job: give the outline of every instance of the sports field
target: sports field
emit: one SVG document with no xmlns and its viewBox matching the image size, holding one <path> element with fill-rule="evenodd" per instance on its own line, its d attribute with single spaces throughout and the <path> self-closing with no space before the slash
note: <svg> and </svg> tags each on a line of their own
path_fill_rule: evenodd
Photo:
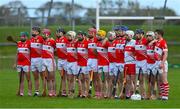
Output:
<svg viewBox="0 0 180 109">
<path fill-rule="evenodd" d="M 153 101 L 145 100 L 141 101 L 121 100 L 99 100 L 91 98 L 91 99 L 82 99 L 77 98 L 73 99 L 67 98 L 57 97 L 53 98 L 45 97 L 31 97 L 27 96 L 27 90 L 25 90 L 25 96 L 23 97 L 16 96 L 16 93 L 18 85 L 18 78 L 17 74 L 15 70 L 1 70 L 0 73 L 0 108 L 7 108 L 5 107 L 12 108 L 38 108 L 38 107 L 45 108 L 55 107 L 58 108 L 74 108 L 72 107 L 79 108 L 106 108 L 119 108 L 121 107 L 126 108 L 130 108 L 134 107 L 139 108 L 146 108 L 144 107 L 153 108 L 180 108 L 180 101 L 179 103 L 180 98 L 179 94 L 180 88 L 180 81 L 179 76 L 180 78 L 180 72 L 179 74 L 180 69 L 169 69 L 169 73 L 168 77 L 170 85 L 170 93 L 169 100 L 167 101 L 161 101 L 157 100 Z M 56 76 L 57 74 L 57 82 L 59 82 L 59 75 L 57 71 Z M 27 86 L 24 88 L 27 89 Z"/>
</svg>

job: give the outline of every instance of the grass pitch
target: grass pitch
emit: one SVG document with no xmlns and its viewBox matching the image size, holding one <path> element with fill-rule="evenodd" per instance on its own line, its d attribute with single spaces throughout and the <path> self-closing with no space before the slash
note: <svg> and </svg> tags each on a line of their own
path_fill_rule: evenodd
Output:
<svg viewBox="0 0 180 109">
<path fill-rule="evenodd" d="M 109 108 L 180 108 L 180 101 L 179 103 L 180 97 L 179 93 L 180 91 L 180 81 L 179 76 L 180 78 L 180 72 L 179 74 L 180 69 L 169 69 L 168 80 L 169 78 L 170 88 L 170 93 L 169 100 L 167 101 L 161 101 L 157 100 L 153 101 L 149 100 L 138 101 L 124 100 L 99 100 L 91 98 L 92 99 L 81 99 L 77 98 L 73 99 L 68 98 L 56 97 L 52 98 L 46 97 L 28 97 L 27 94 L 27 90 L 25 90 L 25 96 L 23 97 L 16 96 L 16 93 L 18 85 L 18 78 L 17 74 L 15 70 L 0 70 L 0 108 L 40 108 L 38 107 L 45 108 L 52 108 L 50 107 L 59 108 Z M 57 82 L 59 82 L 59 76 L 58 72 L 56 72 Z M 25 89 L 27 89 L 27 83 L 25 83 Z M 59 88 L 60 87 L 56 88 L 59 89 Z M 32 79 L 33 81 L 33 76 Z"/>
</svg>

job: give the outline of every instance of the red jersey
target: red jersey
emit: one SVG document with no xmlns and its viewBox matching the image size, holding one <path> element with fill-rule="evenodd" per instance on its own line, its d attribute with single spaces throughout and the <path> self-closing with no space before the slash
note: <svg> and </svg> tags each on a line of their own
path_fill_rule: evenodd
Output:
<svg viewBox="0 0 180 109">
<path fill-rule="evenodd" d="M 162 56 L 165 55 L 163 53 L 164 51 L 168 51 L 167 44 L 165 40 L 164 39 L 160 39 L 162 40 L 157 41 L 155 45 L 155 51 L 154 49 L 155 53 L 155 59 L 158 60 L 162 60 Z"/>
<path fill-rule="evenodd" d="M 70 62 L 76 62 L 77 60 L 77 49 L 76 51 L 77 43 L 74 41 L 69 42 L 68 40 L 67 45 L 67 61 Z"/>
<path fill-rule="evenodd" d="M 142 38 L 141 40 L 136 40 L 135 50 L 136 60 L 139 61 L 145 60 L 147 56 L 146 55 L 146 48 L 147 42 L 146 38 Z"/>
<path fill-rule="evenodd" d="M 30 41 L 28 40 L 24 42 L 20 41 L 17 43 L 17 65 L 24 65 L 22 66 L 27 65 L 29 66 L 30 64 Z"/>
<path fill-rule="evenodd" d="M 116 40 L 115 40 L 111 42 L 109 40 L 108 47 L 108 56 L 109 62 L 116 62 L 116 51 L 115 53 L 116 49 L 115 50 L 116 46 Z"/>
<path fill-rule="evenodd" d="M 77 43 L 77 61 L 79 66 L 87 66 L 88 54 L 88 42 L 85 38 L 83 41 Z"/>
<path fill-rule="evenodd" d="M 136 41 L 132 39 L 126 43 L 125 48 L 124 54 L 125 58 L 125 63 L 135 63 L 135 54 L 134 56 L 135 50 L 135 45 Z"/>
<path fill-rule="evenodd" d="M 96 47 L 97 39 L 96 37 L 93 38 L 88 40 L 88 58 L 94 58 L 92 59 L 97 58 L 97 56 L 95 52 L 93 51 L 96 50 L 97 45 Z"/>
<path fill-rule="evenodd" d="M 124 49 L 126 41 L 127 40 L 123 37 L 119 39 L 116 39 L 116 52 L 115 50 L 116 56 L 116 62 L 119 63 L 124 63 Z"/>
<path fill-rule="evenodd" d="M 42 56 L 42 49 L 43 41 L 44 41 L 42 37 L 43 36 L 36 36 L 36 38 L 34 37 L 33 36 L 30 40 L 31 44 L 31 48 L 30 49 L 31 53 L 30 54 L 31 58 L 38 58 Z"/>
<path fill-rule="evenodd" d="M 54 39 L 50 38 L 48 38 L 48 39 L 44 41 L 43 45 L 42 54 L 42 58 L 54 58 L 54 51 L 56 44 Z"/>
<path fill-rule="evenodd" d="M 148 44 L 146 48 L 147 48 L 147 63 L 152 64 L 156 63 L 155 62 L 154 53 L 155 43 L 151 45 Z"/>
<path fill-rule="evenodd" d="M 100 41 L 98 41 L 97 44 L 97 50 L 98 56 L 97 54 L 98 65 L 102 66 L 107 65 L 109 65 L 108 54 L 108 49 L 107 51 L 108 47 L 108 41 L 107 41 L 104 43 Z"/>
<path fill-rule="evenodd" d="M 57 53 L 57 57 L 61 59 L 66 59 L 67 58 L 67 54 L 66 45 L 68 41 L 66 37 L 64 36 L 61 37 L 56 39 L 56 45 Z"/>
</svg>

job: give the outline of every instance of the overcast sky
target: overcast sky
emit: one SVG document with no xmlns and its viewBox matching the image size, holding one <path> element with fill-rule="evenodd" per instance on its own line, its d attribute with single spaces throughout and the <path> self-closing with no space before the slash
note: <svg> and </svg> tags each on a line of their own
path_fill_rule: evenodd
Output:
<svg viewBox="0 0 180 109">
<path fill-rule="evenodd" d="M 163 7 L 164 3 L 164 0 L 136 0 L 139 1 L 141 7 L 147 7 L 147 6 L 159 8 L 157 7 Z M 23 2 L 22 3 L 28 7 L 38 7 L 44 4 L 46 2 L 51 0 L 19 0 Z M 171 8 L 171 9 L 175 10 L 175 11 L 179 16 L 180 14 L 180 0 L 168 0 L 167 3 L 167 7 Z M 84 6 L 85 7 L 95 7 L 96 5 L 96 0 L 74 0 L 76 4 L 77 3 L 78 3 Z M 14 0 L 0 0 L 0 5 L 6 4 L 11 1 L 16 1 Z M 71 0 L 52 0 L 55 1 L 60 1 L 67 2 L 71 2 Z M 127 0 L 123 0 L 125 1 Z M 30 13 L 32 13 L 31 11 Z"/>
</svg>

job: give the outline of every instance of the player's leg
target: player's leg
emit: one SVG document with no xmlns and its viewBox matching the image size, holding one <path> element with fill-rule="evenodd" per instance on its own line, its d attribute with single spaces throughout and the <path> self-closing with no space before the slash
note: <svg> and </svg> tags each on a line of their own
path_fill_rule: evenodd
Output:
<svg viewBox="0 0 180 109">
<path fill-rule="evenodd" d="M 128 68 L 128 72 L 130 77 L 130 84 L 129 82 L 130 86 L 130 90 L 128 95 L 131 95 L 129 97 L 133 94 L 135 93 L 136 89 L 136 65 L 134 64 L 129 64 Z"/>
<path fill-rule="evenodd" d="M 50 81 L 49 76 L 49 72 L 47 68 L 48 68 L 49 61 L 46 59 L 42 59 L 44 60 L 39 60 L 38 66 L 38 70 L 40 74 L 42 81 L 42 85 L 43 91 L 42 92 L 42 96 L 46 96 L 46 88 L 47 82 L 50 82 L 49 79 Z"/>
<path fill-rule="evenodd" d="M 168 100 L 169 90 L 169 84 L 167 79 L 168 65 L 167 60 L 164 64 L 164 67 L 161 69 L 163 70 L 162 75 L 162 79 L 164 92 L 162 94 L 162 100 Z"/>
<path fill-rule="evenodd" d="M 82 94 L 81 92 L 82 98 L 85 98 L 85 83 L 84 74 L 82 73 L 80 73 L 79 76 L 80 81 L 78 81 L 79 90 L 80 88 L 81 90 Z"/>
<path fill-rule="evenodd" d="M 46 72 L 42 72 L 42 74 L 40 71 L 40 73 L 42 81 L 43 91 L 42 92 L 42 96 L 46 96 L 46 91 L 47 79 L 47 75 L 46 77 L 47 73 Z"/>
<path fill-rule="evenodd" d="M 126 92 L 125 90 L 126 94 L 126 99 L 129 99 L 131 95 L 130 96 L 131 86 L 132 88 L 131 84 L 132 85 L 130 76 L 127 72 L 126 80 L 127 84 L 126 82 Z"/>
<path fill-rule="evenodd" d="M 55 63 L 53 59 L 48 59 L 49 63 L 48 61 L 49 64 L 47 68 L 49 75 L 50 81 L 51 95 L 49 96 L 56 96 L 56 90 L 55 77 Z"/>
<path fill-rule="evenodd" d="M 108 98 L 112 98 L 113 97 L 112 92 L 113 94 L 113 85 L 115 77 L 115 75 L 113 74 L 109 74 L 108 83 L 108 95 L 107 96 Z"/>
<path fill-rule="evenodd" d="M 140 90 L 140 94 L 143 99 L 145 96 L 145 87 L 143 86 L 145 86 L 144 82 L 145 76 L 143 73 L 143 71 L 141 71 L 140 76 L 139 82 Z"/>
<path fill-rule="evenodd" d="M 118 79 L 116 84 L 116 91 L 115 91 L 115 95 L 113 95 L 116 100 L 118 97 L 117 95 L 118 95 L 118 90 L 120 86 L 120 65 L 119 65 L 119 62 L 118 65 L 116 65 L 116 69 L 117 71 L 116 71 L 116 74 L 114 78 L 114 81 L 115 81 L 116 78 L 116 76 L 118 76 Z M 118 72 L 119 72 L 119 73 Z M 117 75 L 118 74 L 118 75 Z M 113 83 L 114 83 L 114 82 Z"/>
<path fill-rule="evenodd" d="M 61 85 L 62 83 L 61 87 L 62 85 L 62 91 L 61 89 L 62 94 L 61 92 L 62 96 L 66 96 L 66 85 L 67 75 L 65 69 L 64 71 L 64 67 L 60 72 L 61 72 L 61 83 L 62 81 Z"/>
<path fill-rule="evenodd" d="M 87 66 L 86 66 L 84 67 L 83 68 L 84 77 L 85 87 L 85 95 L 87 98 L 89 94 L 90 82 L 90 75 L 87 69 Z"/>
<path fill-rule="evenodd" d="M 35 91 L 34 96 L 39 96 L 39 85 L 40 87 L 39 75 L 36 65 L 36 60 L 38 59 L 32 58 L 31 61 L 31 70 L 33 74 L 35 86 Z"/>
<path fill-rule="evenodd" d="M 100 66 L 98 66 L 97 80 L 97 94 L 96 98 L 99 99 L 102 97 L 102 77 L 101 79 L 102 67 Z"/>
<path fill-rule="evenodd" d="M 31 79 L 30 70 L 29 71 L 30 67 L 31 66 L 25 66 L 26 68 L 24 69 L 26 69 L 25 73 L 28 85 L 28 95 L 31 96 L 32 94 L 32 83 Z"/>
<path fill-rule="evenodd" d="M 156 72 L 153 70 L 152 69 L 152 74 L 148 75 L 150 76 L 150 85 L 151 83 L 150 88 L 150 99 L 155 100 L 156 98 L 156 92 L 157 92 L 155 88 L 155 84 L 157 80 L 156 79 Z"/>
<path fill-rule="evenodd" d="M 34 96 L 39 96 L 39 85 L 40 87 L 39 74 L 37 70 L 35 71 L 33 71 L 33 73 L 35 84 L 35 92 Z"/>
<path fill-rule="evenodd" d="M 17 65 L 16 67 L 18 74 L 19 81 L 18 88 L 16 95 L 19 96 L 20 94 L 20 84 L 21 82 L 20 77 L 20 73 L 19 72 L 21 71 L 21 67 Z"/>
<path fill-rule="evenodd" d="M 93 72 L 93 86 L 95 94 L 94 97 L 97 97 L 98 93 L 98 81 L 97 83 L 98 76 L 98 72 Z"/>
<path fill-rule="evenodd" d="M 55 76 L 54 71 L 50 71 L 49 73 L 49 77 L 50 87 L 50 91 L 49 95 L 50 97 L 54 95 L 55 89 L 55 83 L 54 85 Z"/>
<path fill-rule="evenodd" d="M 145 84 L 144 83 L 145 77 L 144 73 L 145 74 L 143 69 L 143 65 L 144 65 L 143 61 L 138 61 L 136 62 L 137 68 L 136 66 L 137 71 L 136 75 L 137 73 L 137 76 L 139 76 L 139 81 L 140 94 L 143 99 L 145 96 Z M 137 77 L 137 78 L 138 78 L 138 77 Z"/>
<path fill-rule="evenodd" d="M 123 71 L 124 70 L 120 71 L 119 77 L 118 81 L 119 79 L 119 92 L 122 92 L 120 91 L 124 89 L 122 88 L 123 84 Z M 123 67 L 122 69 L 124 69 Z"/>
<path fill-rule="evenodd" d="M 102 92 L 102 97 L 107 98 L 108 94 L 107 95 L 108 91 L 108 66 L 102 66 L 102 71 L 101 75 L 102 83 L 102 90 L 101 88 Z"/>
<path fill-rule="evenodd" d="M 24 76 L 25 74 L 22 67 L 21 68 L 20 72 L 18 72 L 19 74 L 20 86 L 19 84 L 20 88 L 19 86 L 19 93 L 20 91 L 19 95 L 22 96 L 24 96 Z"/>
<path fill-rule="evenodd" d="M 135 89 L 136 83 L 136 75 L 132 74 L 130 78 L 131 78 L 131 85 L 132 83 L 131 88 L 130 94 L 133 95 L 131 94 L 135 93 L 136 87 Z"/>
<path fill-rule="evenodd" d="M 97 84 L 97 80 L 98 72 L 97 59 L 95 59 L 91 62 L 94 62 L 92 63 L 93 77 L 93 83 L 95 94 L 96 97 L 97 95 L 97 91 L 98 93 L 97 87 L 98 89 Z"/>
</svg>

